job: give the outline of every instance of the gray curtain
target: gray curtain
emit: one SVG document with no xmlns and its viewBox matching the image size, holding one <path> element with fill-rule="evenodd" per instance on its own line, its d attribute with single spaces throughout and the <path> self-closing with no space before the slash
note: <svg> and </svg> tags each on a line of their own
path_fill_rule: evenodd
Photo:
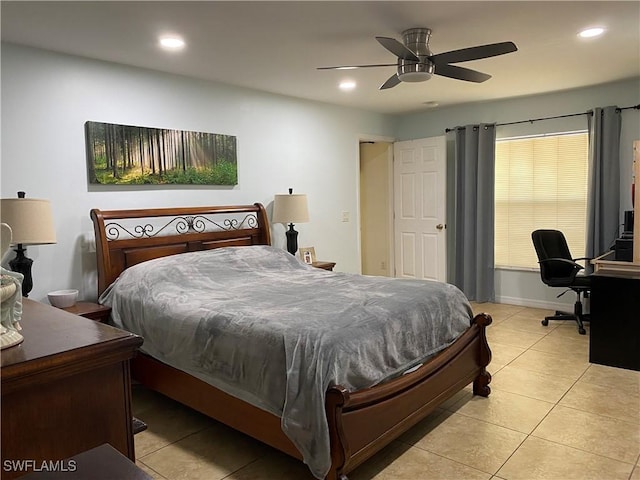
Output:
<svg viewBox="0 0 640 480">
<path fill-rule="evenodd" d="M 595 108 L 589 119 L 589 165 L 588 184 L 586 257 L 594 258 L 608 251 L 617 237 L 620 223 L 620 155 L 621 111 L 615 105 L 603 108 Z"/>
<path fill-rule="evenodd" d="M 447 269 L 448 281 L 461 289 L 470 300 L 481 302 L 494 301 L 495 297 L 494 280 L 494 216 L 495 124 L 480 124 L 456 128 L 448 139 L 449 151 L 447 167 Z"/>
</svg>

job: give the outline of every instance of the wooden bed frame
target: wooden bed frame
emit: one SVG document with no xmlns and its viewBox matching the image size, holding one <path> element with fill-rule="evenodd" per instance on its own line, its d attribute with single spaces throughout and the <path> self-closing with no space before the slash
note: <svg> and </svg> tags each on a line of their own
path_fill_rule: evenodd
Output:
<svg viewBox="0 0 640 480">
<path fill-rule="evenodd" d="M 331 387 L 326 394 L 326 412 L 330 434 L 332 465 L 326 480 L 347 480 L 347 474 L 421 420 L 443 402 L 472 382 L 474 395 L 489 396 L 491 376 L 486 370 L 492 356 L 486 338 L 485 329 L 492 321 L 488 314 L 480 314 L 475 317 L 470 328 L 449 347 L 435 356 L 415 371 L 368 389 L 351 392 L 340 386 Z M 91 209 L 96 241 L 99 295 L 127 268 L 145 260 L 186 252 L 223 247 L 270 244 L 269 222 L 264 207 L 257 203 L 253 205 L 103 211 Z M 132 363 L 132 376 L 144 385 L 299 459 L 303 457 L 282 430 L 279 417 L 229 395 L 198 379 L 141 353 Z M 138 221 L 134 228 L 124 224 L 128 221 Z M 150 220 L 165 222 L 159 228 Z M 165 235 L 173 227 L 173 234 Z"/>
</svg>

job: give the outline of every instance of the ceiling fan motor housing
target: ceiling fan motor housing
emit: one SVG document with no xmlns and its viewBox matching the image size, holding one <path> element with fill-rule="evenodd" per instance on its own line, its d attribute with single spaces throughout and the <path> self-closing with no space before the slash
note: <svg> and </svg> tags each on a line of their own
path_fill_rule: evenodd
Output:
<svg viewBox="0 0 640 480">
<path fill-rule="evenodd" d="M 427 28 L 413 28 L 403 31 L 403 40 L 406 47 L 416 54 L 420 61 L 418 62 L 398 58 L 397 77 L 404 82 L 420 82 L 429 80 L 434 73 L 435 69 L 435 64 L 428 59 L 432 54 L 429 48 L 428 44 L 431 33 L 431 30 Z"/>
</svg>

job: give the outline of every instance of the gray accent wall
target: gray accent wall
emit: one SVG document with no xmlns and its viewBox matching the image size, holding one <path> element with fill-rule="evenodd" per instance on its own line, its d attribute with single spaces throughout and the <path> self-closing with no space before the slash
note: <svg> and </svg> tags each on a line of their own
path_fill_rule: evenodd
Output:
<svg viewBox="0 0 640 480">
<path fill-rule="evenodd" d="M 597 86 L 533 96 L 439 108 L 400 117 L 396 125 L 396 135 L 399 141 L 441 135 L 446 128 L 475 123 L 505 123 L 584 112 L 594 108 L 612 105 L 623 107 L 640 104 L 640 78 L 636 78 Z M 496 301 L 545 308 L 565 308 L 575 302 L 575 295 L 568 293 L 559 299 L 555 296 L 563 290 L 549 288 L 542 284 L 538 271 L 531 271 L 498 269 L 495 280 Z M 631 209 L 631 186 L 633 157 L 632 142 L 640 138 L 640 110 L 624 110 L 622 114 L 620 194 L 620 211 Z M 587 130 L 587 115 L 497 127 L 497 138 L 581 130 Z M 582 252 L 575 252 L 574 256 L 582 256 Z"/>
</svg>

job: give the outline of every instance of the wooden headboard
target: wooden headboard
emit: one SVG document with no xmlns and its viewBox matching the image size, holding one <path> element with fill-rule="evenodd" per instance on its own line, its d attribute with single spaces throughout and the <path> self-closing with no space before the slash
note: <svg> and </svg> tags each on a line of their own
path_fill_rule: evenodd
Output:
<svg viewBox="0 0 640 480">
<path fill-rule="evenodd" d="M 103 211 L 93 208 L 90 213 L 94 226 L 96 245 L 99 295 L 127 268 L 143 261 L 175 254 L 230 246 L 271 245 L 270 231 L 266 212 L 262 204 L 256 203 L 251 205 L 123 210 Z"/>
</svg>

